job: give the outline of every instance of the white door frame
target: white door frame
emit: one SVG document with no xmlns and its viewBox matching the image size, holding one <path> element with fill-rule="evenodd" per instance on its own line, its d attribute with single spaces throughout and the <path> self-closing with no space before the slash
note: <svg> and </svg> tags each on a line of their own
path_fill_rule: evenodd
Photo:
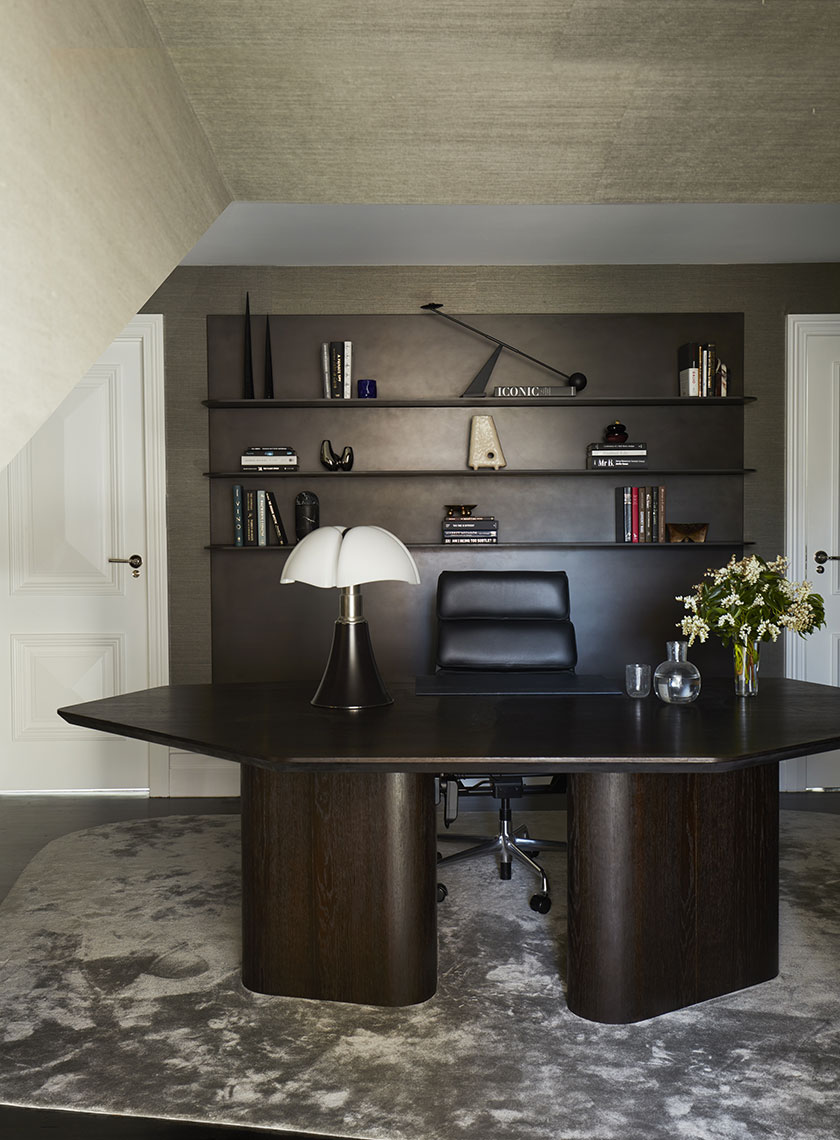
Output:
<svg viewBox="0 0 840 1140">
<path fill-rule="evenodd" d="M 147 584 L 148 608 L 148 687 L 167 685 L 169 676 L 168 577 L 167 569 L 165 427 L 164 404 L 164 359 L 163 316 L 159 314 L 140 314 L 132 319 L 115 342 L 138 343 L 141 347 L 143 366 L 143 441 L 145 466 L 145 547 L 144 568 Z M 166 797 L 170 795 L 169 750 L 164 746 L 149 744 L 149 795 L 155 797 Z"/>
<path fill-rule="evenodd" d="M 806 548 L 805 504 L 806 478 L 806 400 L 804 380 L 806 373 L 808 338 L 812 336 L 840 335 L 840 314 L 792 314 L 787 317 L 786 340 L 786 421 L 785 551 L 788 559 L 790 576 L 797 581 L 809 578 L 809 553 Z M 795 679 L 805 679 L 805 644 L 803 639 L 788 632 L 785 636 L 785 676 Z M 799 758 L 782 764 L 782 790 L 804 787 L 807 759 Z"/>
</svg>

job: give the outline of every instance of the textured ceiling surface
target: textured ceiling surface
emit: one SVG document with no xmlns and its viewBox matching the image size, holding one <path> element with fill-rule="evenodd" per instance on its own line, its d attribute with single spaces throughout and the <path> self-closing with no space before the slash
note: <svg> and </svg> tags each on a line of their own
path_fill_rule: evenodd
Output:
<svg viewBox="0 0 840 1140">
<path fill-rule="evenodd" d="M 493 0 L 201 0 L 145 0 L 235 199 L 251 201 L 409 203 L 825 202 L 840 201 L 840 85 L 836 79 L 840 45 L 839 0 Z"/>
</svg>

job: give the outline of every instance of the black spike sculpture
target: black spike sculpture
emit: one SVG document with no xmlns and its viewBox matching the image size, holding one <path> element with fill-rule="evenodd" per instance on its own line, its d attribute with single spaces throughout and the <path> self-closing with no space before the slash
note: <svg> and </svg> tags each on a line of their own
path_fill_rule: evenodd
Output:
<svg viewBox="0 0 840 1140">
<path fill-rule="evenodd" d="M 439 303 L 429 303 L 420 307 L 423 309 L 472 331 L 494 343 L 497 347 L 462 394 L 462 398 L 471 398 L 482 397 L 486 395 L 485 389 L 496 363 L 503 348 L 515 353 L 567 380 L 568 386 L 580 392 L 586 385 L 587 379 L 583 373 L 577 372 L 568 374 L 480 330 L 441 311 L 443 306 Z"/>
<path fill-rule="evenodd" d="M 272 361 L 270 331 L 270 319 L 267 314 L 266 322 L 265 357 L 264 382 L 264 399 L 274 399 L 273 365 Z"/>
<path fill-rule="evenodd" d="M 244 387 L 243 394 L 245 399 L 254 399 L 254 389 L 251 334 L 251 325 L 249 295 L 246 291 L 245 328 L 244 353 Z"/>
</svg>

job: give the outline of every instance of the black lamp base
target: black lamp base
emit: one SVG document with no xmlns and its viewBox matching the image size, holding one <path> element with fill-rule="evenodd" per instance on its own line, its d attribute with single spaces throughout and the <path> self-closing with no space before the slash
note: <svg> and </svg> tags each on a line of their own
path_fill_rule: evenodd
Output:
<svg viewBox="0 0 840 1140">
<path fill-rule="evenodd" d="M 383 706 L 393 703 L 393 699 L 385 688 L 376 664 L 366 620 L 344 621 L 340 619 L 335 623 L 331 651 L 321 682 L 311 702 L 313 706 L 346 709 L 360 709 Z"/>
</svg>

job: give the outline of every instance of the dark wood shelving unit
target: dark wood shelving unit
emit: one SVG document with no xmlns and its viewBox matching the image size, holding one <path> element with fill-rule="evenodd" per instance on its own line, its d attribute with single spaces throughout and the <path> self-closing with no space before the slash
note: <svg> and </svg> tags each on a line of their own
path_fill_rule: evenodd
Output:
<svg viewBox="0 0 840 1140">
<path fill-rule="evenodd" d="M 756 397 L 745 396 L 693 398 L 677 397 L 631 397 L 619 396 L 549 398 L 530 397 L 514 398 L 485 397 L 481 398 L 425 399 L 296 399 L 208 399 L 201 402 L 210 409 L 228 409 L 262 411 L 302 408 L 336 409 L 342 406 L 367 409 L 386 408 L 530 407 L 546 406 L 557 407 L 605 407 L 704 406 L 740 406 L 755 401 Z"/>
<path fill-rule="evenodd" d="M 543 549 L 550 550 L 599 549 L 612 549 L 624 551 L 629 548 L 636 550 L 689 550 L 701 545 L 708 548 L 720 547 L 730 549 L 753 545 L 751 542 L 738 539 L 729 542 L 718 540 L 695 544 L 685 542 L 679 543 L 628 543 L 606 542 L 527 542 L 472 544 L 418 543 L 408 541 L 404 544 L 411 550 L 425 550 L 444 551 L 479 549 L 483 552 L 487 550 Z M 234 544 L 207 544 L 204 549 L 214 551 L 259 552 L 289 553 L 297 543 L 290 543 L 284 546 L 278 544 L 262 546 L 238 546 Z"/>
<path fill-rule="evenodd" d="M 375 582 L 363 592 L 382 676 L 406 677 L 429 672 L 433 661 L 435 589 L 442 569 L 565 569 L 569 575 L 581 673 L 622 673 L 624 661 L 661 661 L 683 610 L 675 598 L 690 591 L 706 570 L 744 552 L 743 482 L 755 469 L 744 465 L 744 418 L 756 398 L 743 394 L 743 314 L 497 314 L 463 318 L 555 367 L 586 373 L 589 386 L 574 397 L 460 397 L 488 357 L 487 344 L 450 323 L 420 313 L 400 315 L 251 315 L 251 347 L 257 398 L 262 392 L 266 319 L 270 324 L 275 399 L 242 399 L 244 324 L 242 314 L 207 317 L 209 462 L 210 537 L 214 678 L 222 682 L 320 676 L 337 607 L 334 591 L 278 584 L 283 559 L 229 556 L 256 552 L 288 554 L 295 546 L 238 547 L 233 544 L 231 485 L 273 489 L 288 536 L 294 539 L 294 497 L 305 488 L 318 493 L 321 525 L 379 525 L 406 539 L 420 570 L 420 586 Z M 709 538 L 703 543 L 616 543 L 616 489 L 628 485 L 666 485 L 668 522 L 708 522 Z M 687 341 L 712 341 L 730 369 L 730 395 L 724 398 L 677 397 L 677 348 Z M 320 346 L 333 339 L 353 340 L 354 376 L 377 378 L 378 399 L 326 399 L 321 394 Z M 631 441 L 647 441 L 649 468 L 585 468 L 586 449 L 613 419 L 627 423 Z M 446 503 L 477 503 L 475 513 L 498 516 L 502 541 L 496 544 L 444 544 L 439 534 Z M 507 464 L 499 471 L 466 467 L 470 418 L 477 414 L 493 415 Z M 288 443 L 300 455 L 303 469 L 279 472 L 238 470 L 245 446 Z M 540 366 L 503 351 L 488 386 L 545 383 Z M 325 437 L 339 451 L 349 444 L 356 454 L 353 470 L 334 472 L 319 467 L 318 452 Z M 729 671 L 729 654 L 709 644 L 696 651 L 701 670 Z"/>
<path fill-rule="evenodd" d="M 496 471 L 491 469 L 479 470 L 463 469 L 441 470 L 377 470 L 337 472 L 327 470 L 297 471 L 283 473 L 267 471 L 205 472 L 204 476 L 210 479 L 276 479 L 289 480 L 296 477 L 301 479 L 330 478 L 337 482 L 347 478 L 403 478 L 407 477 L 426 478 L 561 477 L 613 477 L 636 483 L 645 476 L 739 476 L 754 472 L 755 468 L 734 468 L 691 470 L 672 468 L 656 468 L 635 469 L 617 468 L 593 469 L 512 469 L 506 468 Z"/>
</svg>

